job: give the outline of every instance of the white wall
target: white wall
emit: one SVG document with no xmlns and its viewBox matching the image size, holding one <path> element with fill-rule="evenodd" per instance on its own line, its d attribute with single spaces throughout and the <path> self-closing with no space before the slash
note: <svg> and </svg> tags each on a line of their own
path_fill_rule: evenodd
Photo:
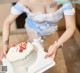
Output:
<svg viewBox="0 0 80 73">
<path fill-rule="evenodd" d="M 0 0 L 0 3 L 7 3 L 16 2 L 20 0 Z"/>
</svg>

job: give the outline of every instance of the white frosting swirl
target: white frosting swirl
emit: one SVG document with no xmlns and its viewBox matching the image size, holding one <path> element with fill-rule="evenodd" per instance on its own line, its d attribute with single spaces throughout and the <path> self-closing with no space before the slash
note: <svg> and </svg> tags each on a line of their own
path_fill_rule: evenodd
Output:
<svg viewBox="0 0 80 73">
<path fill-rule="evenodd" d="M 7 59 L 11 62 L 12 62 L 24 59 L 31 53 L 34 49 L 33 45 L 29 42 L 26 44 L 26 49 L 21 52 L 19 51 L 20 49 L 20 44 L 14 47 L 11 47 L 8 52 L 6 56 Z"/>
</svg>

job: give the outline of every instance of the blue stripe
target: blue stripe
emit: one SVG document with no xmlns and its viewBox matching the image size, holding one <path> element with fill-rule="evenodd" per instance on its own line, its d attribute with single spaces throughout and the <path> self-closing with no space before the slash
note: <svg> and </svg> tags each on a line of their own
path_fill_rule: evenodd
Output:
<svg viewBox="0 0 80 73">
<path fill-rule="evenodd" d="M 24 9 L 18 2 L 14 7 L 15 9 L 21 12 L 23 12 L 23 8 Z"/>
<path fill-rule="evenodd" d="M 62 8 L 62 11 L 71 9 L 74 8 L 70 5 L 72 4 L 67 4 L 66 6 Z"/>
</svg>

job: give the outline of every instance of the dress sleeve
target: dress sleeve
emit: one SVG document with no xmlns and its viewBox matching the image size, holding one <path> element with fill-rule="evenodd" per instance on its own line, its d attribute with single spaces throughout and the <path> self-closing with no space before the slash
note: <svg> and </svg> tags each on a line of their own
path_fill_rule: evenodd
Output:
<svg viewBox="0 0 80 73">
<path fill-rule="evenodd" d="M 75 10 L 72 5 L 73 4 L 65 4 L 62 10 L 65 16 L 66 15 L 74 15 L 75 14 Z"/>
<path fill-rule="evenodd" d="M 11 7 L 11 13 L 17 15 L 18 15 L 24 12 L 24 5 L 23 7 L 20 3 L 16 3 L 15 5 Z"/>
</svg>

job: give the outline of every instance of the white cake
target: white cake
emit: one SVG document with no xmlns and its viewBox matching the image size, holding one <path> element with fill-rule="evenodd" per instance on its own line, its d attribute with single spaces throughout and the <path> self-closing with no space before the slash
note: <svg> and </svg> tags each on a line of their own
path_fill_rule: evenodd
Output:
<svg viewBox="0 0 80 73">
<path fill-rule="evenodd" d="M 32 66 L 35 61 L 36 61 L 37 55 L 35 54 L 37 54 L 34 47 L 33 46 L 30 42 L 25 43 L 27 42 L 23 42 L 19 44 L 14 47 L 11 47 L 6 56 L 6 58 L 11 64 L 13 68 L 13 70 L 14 72 L 12 73 L 27 73 L 27 68 L 31 66 L 31 64 Z"/>
<path fill-rule="evenodd" d="M 7 54 L 7 59 L 11 62 L 13 62 L 21 60 L 26 58 L 34 49 L 34 48 L 30 42 L 26 43 L 27 42 L 23 42 L 19 44 L 14 47 L 11 47 Z"/>
<path fill-rule="evenodd" d="M 32 43 L 28 42 L 28 43 L 23 42 L 19 44 L 14 47 L 11 47 L 6 56 L 7 57 L 3 59 L 3 65 L 6 65 L 8 67 L 8 71 L 5 73 L 42 73 L 48 69 L 55 65 L 55 63 L 52 58 L 49 58 L 45 59 L 44 57 L 46 53 L 44 50 L 44 49 L 38 41 L 38 40 L 35 39 Z"/>
</svg>

